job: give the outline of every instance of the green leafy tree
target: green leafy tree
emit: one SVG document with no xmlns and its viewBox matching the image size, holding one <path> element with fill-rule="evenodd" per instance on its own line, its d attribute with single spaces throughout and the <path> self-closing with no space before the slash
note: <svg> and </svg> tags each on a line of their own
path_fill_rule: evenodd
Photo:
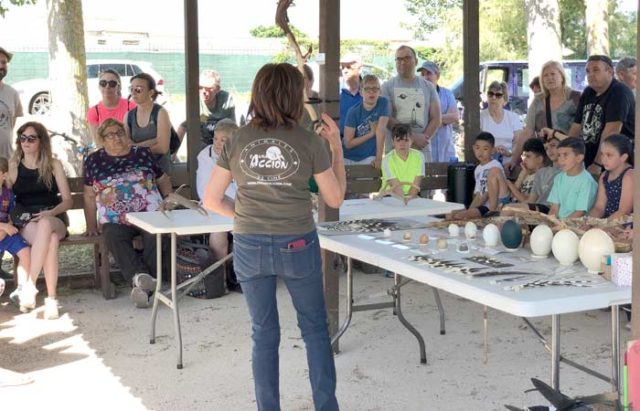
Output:
<svg viewBox="0 0 640 411">
<path fill-rule="evenodd" d="M 31 5 L 35 4 L 37 0 L 9 0 L 9 4 L 17 6 L 27 5 Z M 7 5 L 8 7 L 8 5 L 6 1 L 0 0 L 0 17 L 4 17 L 6 12 L 8 11 Z"/>
</svg>

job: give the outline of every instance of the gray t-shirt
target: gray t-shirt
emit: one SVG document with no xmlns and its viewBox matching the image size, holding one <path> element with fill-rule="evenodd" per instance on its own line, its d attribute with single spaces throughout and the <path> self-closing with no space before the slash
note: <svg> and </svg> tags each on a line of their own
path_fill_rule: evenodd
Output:
<svg viewBox="0 0 640 411">
<path fill-rule="evenodd" d="M 13 130 L 15 123 L 17 117 L 23 116 L 23 111 L 17 91 L 7 84 L 0 83 L 0 156 L 9 159 L 13 153 Z"/>
<path fill-rule="evenodd" d="M 408 81 L 401 79 L 398 75 L 383 83 L 381 91 L 381 95 L 387 97 L 391 103 L 391 117 L 395 118 L 398 122 L 410 124 L 414 132 L 421 133 L 425 130 L 429 122 L 429 109 L 431 104 L 435 103 L 439 103 L 439 98 L 436 88 L 430 83 L 421 77 L 417 76 L 412 80 Z M 392 148 L 391 133 L 387 131 L 385 146 L 387 152 Z M 431 161 L 431 153 L 430 144 L 428 144 L 422 151 L 425 156 L 426 161 Z"/>
<path fill-rule="evenodd" d="M 548 166 L 540 169 L 536 171 L 533 184 L 532 193 L 536 193 L 537 197 L 536 203 L 539 204 L 550 205 L 548 201 L 548 197 L 550 193 L 553 186 L 553 181 L 555 176 L 562 171 L 560 168 L 552 166 Z"/>
<path fill-rule="evenodd" d="M 313 175 L 325 171 L 331 166 L 329 154 L 321 137 L 299 126 L 288 129 L 282 128 L 266 131 L 247 125 L 234 132 L 232 138 L 226 140 L 218 162 L 219 166 L 230 171 L 237 185 L 235 207 L 234 232 L 249 234 L 302 234 L 315 230 L 309 186 L 309 180 Z"/>
<path fill-rule="evenodd" d="M 577 91 L 567 89 L 565 102 L 559 107 L 551 113 L 552 128 L 562 132 L 567 133 L 574 120 L 580 95 Z M 547 126 L 545 94 L 539 92 L 535 97 L 528 110 L 526 121 L 527 128 L 536 132 Z"/>
</svg>

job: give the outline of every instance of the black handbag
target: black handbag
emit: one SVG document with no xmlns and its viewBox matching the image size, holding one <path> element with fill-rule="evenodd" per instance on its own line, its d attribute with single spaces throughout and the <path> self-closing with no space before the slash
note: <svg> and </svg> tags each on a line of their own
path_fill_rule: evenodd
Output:
<svg viewBox="0 0 640 411">
<path fill-rule="evenodd" d="M 10 213 L 10 219 L 13 225 L 17 228 L 22 228 L 28 224 L 33 217 L 32 213 L 27 207 L 20 203 L 16 203 Z"/>
</svg>

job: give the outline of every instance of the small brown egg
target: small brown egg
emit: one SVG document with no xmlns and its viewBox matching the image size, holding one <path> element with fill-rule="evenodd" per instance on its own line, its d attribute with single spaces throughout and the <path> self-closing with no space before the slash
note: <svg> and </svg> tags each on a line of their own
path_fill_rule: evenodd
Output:
<svg viewBox="0 0 640 411">
<path fill-rule="evenodd" d="M 437 245 L 438 249 L 444 250 L 448 248 L 448 242 L 446 238 L 439 238 L 437 241 Z"/>
<path fill-rule="evenodd" d="M 410 241 L 412 238 L 412 233 L 409 231 L 408 231 L 403 234 L 403 240 L 408 241 Z"/>
<path fill-rule="evenodd" d="M 429 243 L 429 238 L 427 234 L 422 234 L 419 240 L 420 244 L 425 245 Z"/>
</svg>

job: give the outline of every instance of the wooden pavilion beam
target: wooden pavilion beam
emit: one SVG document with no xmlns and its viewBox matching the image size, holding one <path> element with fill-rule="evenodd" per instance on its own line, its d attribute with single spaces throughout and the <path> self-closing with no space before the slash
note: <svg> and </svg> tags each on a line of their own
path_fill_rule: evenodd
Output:
<svg viewBox="0 0 640 411">
<path fill-rule="evenodd" d="M 199 115 L 200 111 L 199 94 L 199 47 L 198 6 L 198 0 L 184 0 L 185 50 L 185 88 L 187 131 L 187 170 L 189 185 L 191 189 L 191 198 L 197 198 L 196 183 L 197 155 L 200 144 L 200 122 Z"/>
<path fill-rule="evenodd" d="M 470 162 L 474 161 L 472 146 L 474 138 L 480 131 L 480 100 L 479 67 L 480 63 L 479 58 L 479 0 L 464 0 L 463 5 L 463 58 L 464 82 L 463 86 L 464 106 L 465 107 L 463 116 L 464 128 L 464 135 L 465 161 Z"/>
</svg>

